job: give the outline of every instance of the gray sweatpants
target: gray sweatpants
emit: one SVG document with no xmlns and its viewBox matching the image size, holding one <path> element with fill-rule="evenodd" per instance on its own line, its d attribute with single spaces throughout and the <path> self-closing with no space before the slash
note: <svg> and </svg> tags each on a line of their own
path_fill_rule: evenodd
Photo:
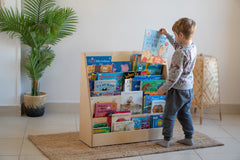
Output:
<svg viewBox="0 0 240 160">
<path fill-rule="evenodd" d="M 176 116 L 181 124 L 185 135 L 185 138 L 192 138 L 193 132 L 193 128 L 192 117 L 190 111 L 190 109 L 193 97 L 193 89 L 186 90 L 182 90 L 174 89 L 173 88 L 168 91 L 165 108 L 164 111 L 163 125 L 163 129 L 162 133 L 164 137 L 165 140 L 169 141 L 171 138 L 173 134 L 173 130 L 175 122 Z"/>
</svg>

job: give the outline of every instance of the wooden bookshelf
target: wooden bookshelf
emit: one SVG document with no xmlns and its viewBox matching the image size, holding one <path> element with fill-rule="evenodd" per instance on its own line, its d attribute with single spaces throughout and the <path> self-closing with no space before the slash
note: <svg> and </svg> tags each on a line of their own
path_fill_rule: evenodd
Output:
<svg viewBox="0 0 240 160">
<path fill-rule="evenodd" d="M 145 141 L 155 140 L 163 138 L 162 133 L 162 128 L 155 128 L 139 130 L 131 131 L 114 132 L 97 134 L 93 134 L 93 124 L 105 122 L 107 121 L 107 118 L 93 118 L 93 110 L 91 106 L 90 94 L 88 77 L 87 68 L 86 56 L 112 56 L 112 61 L 130 61 L 130 56 L 135 53 L 140 53 L 136 51 L 120 51 L 116 52 L 81 52 L 81 68 L 80 91 L 80 129 L 79 134 L 81 142 L 82 141 L 90 147 L 94 147 L 101 146 L 118 144 L 138 142 Z M 167 66 L 164 65 L 162 71 L 163 78 L 166 79 L 167 77 Z"/>
</svg>

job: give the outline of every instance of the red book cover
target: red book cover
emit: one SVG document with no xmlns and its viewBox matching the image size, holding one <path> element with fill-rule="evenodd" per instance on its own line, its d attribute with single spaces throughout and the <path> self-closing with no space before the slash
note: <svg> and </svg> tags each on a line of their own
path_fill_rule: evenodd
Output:
<svg viewBox="0 0 240 160">
<path fill-rule="evenodd" d="M 96 103 L 95 110 L 95 118 L 103 117 L 107 117 L 109 112 L 115 112 L 117 109 L 117 103 L 113 102 L 108 102 L 110 103 Z"/>
</svg>

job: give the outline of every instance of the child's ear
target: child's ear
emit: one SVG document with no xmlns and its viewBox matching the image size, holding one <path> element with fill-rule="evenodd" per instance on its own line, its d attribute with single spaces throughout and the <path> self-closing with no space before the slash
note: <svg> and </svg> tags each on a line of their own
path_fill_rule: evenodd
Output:
<svg viewBox="0 0 240 160">
<path fill-rule="evenodd" d="M 181 38 L 184 38 L 184 35 L 181 31 L 178 36 Z"/>
</svg>

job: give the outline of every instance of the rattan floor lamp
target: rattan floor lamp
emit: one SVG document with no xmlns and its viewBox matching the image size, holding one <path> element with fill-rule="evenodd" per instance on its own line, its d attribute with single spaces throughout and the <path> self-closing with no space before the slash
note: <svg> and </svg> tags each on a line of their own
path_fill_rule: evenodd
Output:
<svg viewBox="0 0 240 160">
<path fill-rule="evenodd" d="M 219 108 L 219 116 L 221 121 L 222 119 L 220 101 L 220 94 L 219 75 L 218 62 L 216 58 L 211 56 L 201 54 L 197 56 L 195 67 L 193 71 L 194 77 L 194 83 L 193 87 L 194 93 L 194 97 L 192 102 L 192 106 L 194 109 L 195 114 L 197 109 L 200 109 L 200 124 L 202 124 L 203 113 L 203 109 L 205 108 L 218 106 Z"/>
</svg>

